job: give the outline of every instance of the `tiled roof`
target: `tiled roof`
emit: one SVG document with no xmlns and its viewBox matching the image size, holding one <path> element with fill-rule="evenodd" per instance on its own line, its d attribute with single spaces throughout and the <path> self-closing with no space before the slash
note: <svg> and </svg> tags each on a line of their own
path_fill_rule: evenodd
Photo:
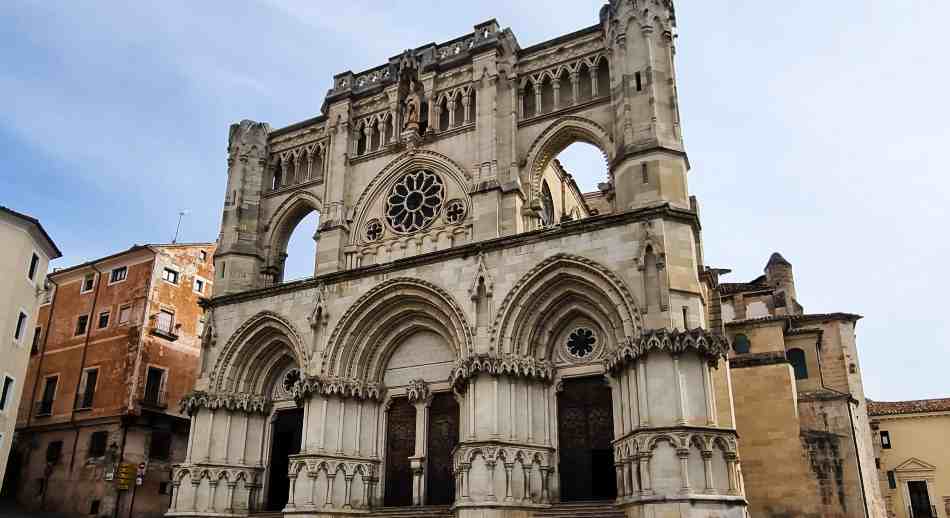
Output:
<svg viewBox="0 0 950 518">
<path fill-rule="evenodd" d="M 739 293 L 759 291 L 769 290 L 773 289 L 765 283 L 749 282 L 751 283 L 720 283 L 719 288 L 720 294 L 724 296 Z"/>
<path fill-rule="evenodd" d="M 856 321 L 864 317 L 860 315 L 840 312 L 835 313 L 813 314 L 791 315 L 767 316 L 748 319 L 736 320 L 728 322 L 725 325 L 739 325 L 755 323 L 762 323 L 776 321 L 787 321 L 790 323 L 804 323 L 818 321 L 839 320 Z"/>
<path fill-rule="evenodd" d="M 943 398 L 941 399 L 935 399 L 904 401 L 890 402 L 881 402 L 868 400 L 868 414 L 874 416 L 892 415 L 937 412 L 945 412 L 950 411 L 950 398 Z"/>
</svg>

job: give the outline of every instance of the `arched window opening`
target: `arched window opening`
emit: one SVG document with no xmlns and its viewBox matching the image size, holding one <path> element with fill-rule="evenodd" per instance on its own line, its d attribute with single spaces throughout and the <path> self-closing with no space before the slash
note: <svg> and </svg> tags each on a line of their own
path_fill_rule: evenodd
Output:
<svg viewBox="0 0 950 518">
<path fill-rule="evenodd" d="M 588 143 L 579 141 L 571 144 L 562 151 L 556 157 L 565 171 L 571 176 L 571 181 L 575 183 L 580 193 L 584 194 L 600 196 L 599 184 L 609 181 L 609 174 L 604 153 L 597 147 Z M 570 181 L 568 184 L 570 189 Z"/>
<path fill-rule="evenodd" d="M 610 94 L 610 85 L 609 64 L 607 59 L 603 58 L 599 63 L 597 73 L 598 95 L 601 96 L 605 96 Z"/>
<path fill-rule="evenodd" d="M 531 117 L 537 114 L 536 98 L 535 89 L 532 81 L 528 81 L 524 89 L 523 99 L 524 107 L 524 117 L 527 118 Z"/>
<path fill-rule="evenodd" d="M 373 151 L 380 149 L 381 137 L 377 123 L 373 122 L 371 125 L 370 132 L 371 130 L 370 150 Z"/>
<path fill-rule="evenodd" d="M 547 226 L 552 225 L 556 223 L 555 209 L 552 194 L 548 185 L 547 181 L 543 181 L 542 184 L 541 198 L 542 212 L 542 225 Z"/>
<path fill-rule="evenodd" d="M 570 74 L 567 70 L 563 70 L 558 80 L 559 90 L 558 108 L 564 108 L 572 106 L 573 102 L 573 87 L 570 78 Z"/>
<path fill-rule="evenodd" d="M 310 177 L 310 159 L 309 155 L 306 150 L 303 150 L 299 156 L 298 160 L 299 168 L 297 182 L 295 183 L 299 183 L 306 182 Z"/>
<path fill-rule="evenodd" d="M 387 116 L 385 124 L 385 132 L 384 136 L 383 145 L 384 146 L 388 145 L 393 139 L 393 120 L 391 116 Z"/>
<path fill-rule="evenodd" d="M 287 157 L 285 178 L 284 179 L 284 185 L 293 185 L 296 181 L 296 157 L 291 155 Z"/>
<path fill-rule="evenodd" d="M 554 93 L 553 84 L 550 77 L 545 76 L 542 82 L 541 89 L 541 113 L 550 113 L 554 108 Z"/>
<path fill-rule="evenodd" d="M 278 159 L 273 168 L 273 175 L 272 182 L 271 186 L 272 190 L 277 190 L 281 187 L 282 183 L 283 169 L 283 165 L 282 160 Z"/>
<path fill-rule="evenodd" d="M 458 95 L 455 102 L 454 111 L 454 124 L 456 127 L 464 124 L 465 120 L 465 104 L 463 101 L 463 95 Z"/>
<path fill-rule="evenodd" d="M 803 349 L 793 348 L 788 350 L 786 355 L 788 360 L 792 366 L 794 371 L 796 380 L 806 379 L 809 377 L 808 372 L 806 355 Z"/>
<path fill-rule="evenodd" d="M 319 148 L 314 151 L 312 155 L 312 161 L 310 169 L 310 178 L 315 179 L 322 178 L 323 174 L 323 163 L 322 152 Z"/>
<path fill-rule="evenodd" d="M 447 98 L 443 98 L 439 105 L 439 130 L 442 131 L 449 129 L 449 112 Z"/>
<path fill-rule="evenodd" d="M 648 311 L 659 306 L 659 282 L 656 257 L 654 253 L 653 247 L 648 245 L 643 258 L 643 272 L 645 296 L 645 301 Z"/>
<path fill-rule="evenodd" d="M 734 337 L 733 342 L 733 347 L 734 351 L 738 354 L 748 354 L 751 350 L 751 343 L 748 337 L 744 334 L 739 334 Z"/>
<path fill-rule="evenodd" d="M 365 126 L 362 124 L 358 127 L 357 144 L 356 155 L 359 156 L 365 154 L 367 149 L 367 143 L 366 134 L 364 130 Z"/>
<path fill-rule="evenodd" d="M 586 63 L 582 63 L 578 72 L 578 91 L 579 101 L 583 101 L 591 99 L 593 97 L 592 90 L 592 79 L 590 69 Z"/>
<path fill-rule="evenodd" d="M 476 93 L 474 88 L 472 88 L 469 94 L 470 99 L 469 106 L 467 112 L 467 118 L 466 122 L 474 122 L 476 115 Z"/>
<path fill-rule="evenodd" d="M 283 252 L 277 259 L 282 261 L 282 265 L 278 264 L 278 269 L 276 282 L 287 282 L 291 280 L 312 277 L 315 273 L 317 246 L 317 242 L 315 238 L 319 222 L 319 214 L 315 211 L 303 208 L 296 215 L 300 218 L 298 222 L 287 235 Z"/>
</svg>

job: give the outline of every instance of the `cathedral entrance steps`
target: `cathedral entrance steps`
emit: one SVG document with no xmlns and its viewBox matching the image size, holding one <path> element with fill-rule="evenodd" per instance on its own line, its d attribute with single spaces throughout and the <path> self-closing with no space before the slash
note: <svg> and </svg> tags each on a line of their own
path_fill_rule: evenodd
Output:
<svg viewBox="0 0 950 518">
<path fill-rule="evenodd" d="M 377 508 L 373 510 L 370 516 L 375 518 L 454 518 L 455 515 L 450 506 L 413 506 L 411 507 L 387 507 Z"/>
<path fill-rule="evenodd" d="M 613 501 L 591 501 L 589 502 L 581 502 L 559 503 L 553 504 L 551 508 L 537 511 L 533 514 L 537 518 L 624 518 L 624 512 L 617 507 Z"/>
</svg>

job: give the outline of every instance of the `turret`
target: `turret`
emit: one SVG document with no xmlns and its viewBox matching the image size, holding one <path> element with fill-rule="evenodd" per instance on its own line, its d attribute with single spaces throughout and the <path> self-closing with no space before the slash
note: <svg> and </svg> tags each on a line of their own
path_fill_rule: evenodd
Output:
<svg viewBox="0 0 950 518">
<path fill-rule="evenodd" d="M 780 253 L 777 252 L 772 254 L 765 268 L 766 279 L 768 284 L 775 290 L 775 308 L 776 314 L 801 314 L 801 308 L 797 301 L 792 264 L 785 259 Z"/>
<path fill-rule="evenodd" d="M 264 262 L 258 237 L 259 217 L 259 206 L 267 158 L 267 141 L 270 128 L 268 124 L 244 120 L 237 124 L 232 124 L 230 128 L 228 152 L 228 180 L 221 227 L 215 257 L 216 279 L 214 285 L 214 296 L 254 289 L 262 285 L 260 272 Z"/>
<path fill-rule="evenodd" d="M 612 65 L 611 85 L 616 141 L 618 148 L 617 158 L 611 166 L 617 210 L 623 210 L 667 202 L 683 208 L 690 208 L 686 177 L 688 165 L 682 142 L 674 63 L 676 28 L 675 12 L 671 0 L 644 2 L 636 0 L 613 0 L 600 11 L 607 48 L 611 49 Z"/>
</svg>

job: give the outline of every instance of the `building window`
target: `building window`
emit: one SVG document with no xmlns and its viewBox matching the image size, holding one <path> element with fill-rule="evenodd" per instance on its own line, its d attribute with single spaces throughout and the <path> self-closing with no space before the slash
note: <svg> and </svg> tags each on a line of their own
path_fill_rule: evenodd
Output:
<svg viewBox="0 0 950 518">
<path fill-rule="evenodd" d="M 82 282 L 81 287 L 80 293 L 86 293 L 92 291 L 94 287 L 95 281 L 95 274 L 92 273 L 85 275 Z"/>
<path fill-rule="evenodd" d="M 0 390 L 0 412 L 5 411 L 7 406 L 7 403 L 12 397 L 14 385 L 15 380 L 11 377 L 5 375 L 2 387 Z"/>
<path fill-rule="evenodd" d="M 46 451 L 46 459 L 47 463 L 52 464 L 57 464 L 60 459 L 62 451 L 63 441 L 59 440 L 49 442 Z"/>
<path fill-rule="evenodd" d="M 31 355 L 39 354 L 39 343 L 42 333 L 42 328 L 38 326 L 34 328 L 34 333 L 31 346 Z"/>
<path fill-rule="evenodd" d="M 751 343 L 748 337 L 744 334 L 739 334 L 734 337 L 733 343 L 733 347 L 734 351 L 738 354 L 746 354 L 750 352 L 751 348 Z"/>
<path fill-rule="evenodd" d="M 151 437 L 149 449 L 149 459 L 166 461 L 170 459 L 171 433 L 165 430 L 153 430 Z"/>
<path fill-rule="evenodd" d="M 77 319 L 74 336 L 80 336 L 85 334 L 87 330 L 89 317 L 88 315 L 80 315 Z"/>
<path fill-rule="evenodd" d="M 128 267 L 123 266 L 118 268 L 113 269 L 110 274 L 110 284 L 119 282 L 124 281 L 127 277 L 128 271 Z"/>
<path fill-rule="evenodd" d="M 875 458 L 875 461 L 876 469 L 880 470 L 881 468 L 881 463 L 880 458 Z"/>
<path fill-rule="evenodd" d="M 226 266 L 226 262 L 222 261 L 220 264 L 220 278 L 224 279 L 225 278 Z"/>
<path fill-rule="evenodd" d="M 591 355 L 597 342 L 597 337 L 591 329 L 582 327 L 576 329 L 570 333 L 566 345 L 568 352 L 576 358 L 583 359 Z"/>
<path fill-rule="evenodd" d="M 153 406 L 164 406 L 165 402 L 165 382 L 167 378 L 167 370 L 157 367 L 149 366 L 147 372 L 144 399 L 144 403 Z"/>
<path fill-rule="evenodd" d="M 635 71 L 635 78 L 636 88 L 637 92 L 642 91 L 642 76 L 641 72 L 637 71 L 636 73 Z"/>
<path fill-rule="evenodd" d="M 106 452 L 106 445 L 108 438 L 108 431 L 98 431 L 91 434 L 90 437 L 87 458 L 95 458 L 104 456 Z"/>
<path fill-rule="evenodd" d="M 890 436 L 888 431 L 881 431 L 880 434 L 881 441 L 881 445 L 883 449 L 891 449 L 892 446 Z"/>
<path fill-rule="evenodd" d="M 14 335 L 14 338 L 18 343 L 22 338 L 28 317 L 23 311 L 20 311 L 17 318 Z"/>
<path fill-rule="evenodd" d="M 31 282 L 35 280 L 35 276 L 39 261 L 39 256 L 35 253 L 33 253 L 31 259 L 28 271 L 28 278 Z"/>
<path fill-rule="evenodd" d="M 794 370 L 796 380 L 808 379 L 808 372 L 805 352 L 801 349 L 797 348 L 787 350 L 787 358 Z"/>
<path fill-rule="evenodd" d="M 202 249 L 199 253 L 200 259 L 203 262 L 207 262 L 208 256 L 207 251 L 203 250 Z"/>
<path fill-rule="evenodd" d="M 83 409 L 93 408 L 94 397 L 97 386 L 98 368 L 89 368 L 84 370 L 80 385 L 80 392 L 77 396 L 77 409 Z"/>
<path fill-rule="evenodd" d="M 58 381 L 58 376 L 48 376 L 45 380 L 42 398 L 38 403 L 36 415 L 43 416 L 47 416 L 52 414 L 53 403 L 55 399 L 56 392 Z"/>
<path fill-rule="evenodd" d="M 98 515 L 100 510 L 100 500 L 97 499 L 92 501 L 90 507 L 89 515 Z"/>
<path fill-rule="evenodd" d="M 119 319 L 118 324 L 124 324 L 128 323 L 130 319 L 131 309 L 131 305 L 125 305 L 120 307 L 118 317 Z"/>
<path fill-rule="evenodd" d="M 165 495 L 169 495 L 170 493 L 169 489 L 170 485 L 168 481 L 163 481 L 159 483 L 159 494 Z"/>
<path fill-rule="evenodd" d="M 196 293 L 203 294 L 204 292 L 205 281 L 203 279 L 199 278 L 195 278 L 194 283 L 194 290 Z"/>
<path fill-rule="evenodd" d="M 110 311 L 104 311 L 99 314 L 97 326 L 98 329 L 104 329 L 108 327 L 110 315 Z"/>
<path fill-rule="evenodd" d="M 174 330 L 173 328 L 174 320 L 174 311 L 163 309 L 158 312 L 156 329 L 168 334 L 172 334 Z"/>
<path fill-rule="evenodd" d="M 649 179 L 648 166 L 645 162 L 641 166 L 641 179 L 643 184 L 645 184 L 649 183 Z"/>
<path fill-rule="evenodd" d="M 547 226 L 555 224 L 555 209 L 552 194 L 546 181 L 542 182 L 541 203 L 541 207 L 542 211 L 541 215 L 542 219 L 542 225 Z"/>
<path fill-rule="evenodd" d="M 179 284 L 179 272 L 169 268 L 164 268 L 162 275 L 162 279 L 172 284 Z"/>
<path fill-rule="evenodd" d="M 887 473 L 888 485 L 889 489 L 896 489 L 897 487 L 895 472 L 892 470 L 888 470 Z"/>
</svg>

